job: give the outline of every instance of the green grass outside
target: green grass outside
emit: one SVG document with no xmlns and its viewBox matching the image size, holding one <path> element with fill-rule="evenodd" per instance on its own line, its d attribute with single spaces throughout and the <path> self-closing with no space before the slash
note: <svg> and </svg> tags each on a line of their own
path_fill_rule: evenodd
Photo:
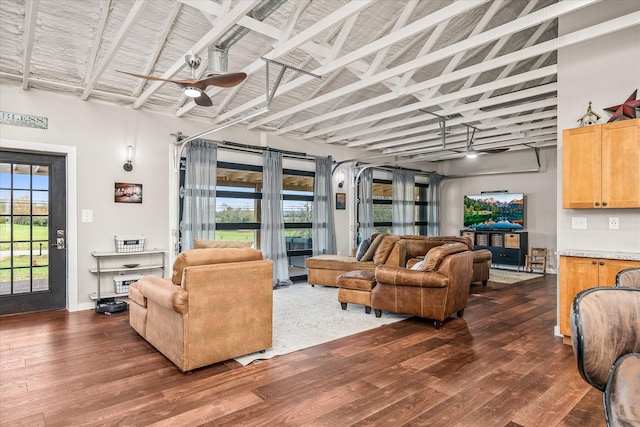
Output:
<svg viewBox="0 0 640 427">
<path fill-rule="evenodd" d="M 13 239 L 14 241 L 33 240 L 39 240 L 48 241 L 49 237 L 48 235 L 49 231 L 48 227 L 44 226 L 33 226 L 33 237 L 30 236 L 30 232 L 31 226 L 15 224 L 13 227 L 14 234 Z M 10 224 L 2 223 L 0 226 L 0 246 L 0 250 L 10 250 L 10 243 L 6 243 L 11 240 L 10 228 Z M 28 242 L 22 243 L 15 243 L 14 250 L 28 250 L 30 247 Z"/>
<path fill-rule="evenodd" d="M 43 279 L 48 277 L 48 267 L 38 267 L 41 266 L 48 266 L 48 253 L 39 257 L 37 248 L 33 260 L 33 264 L 34 268 L 14 268 L 14 280 L 28 280 L 33 273 L 33 279 Z M 42 226 L 33 226 L 33 237 L 30 236 L 30 232 L 31 226 L 15 224 L 13 230 L 14 234 L 13 239 L 17 241 L 24 240 L 43 240 L 43 249 L 47 250 L 48 234 L 48 227 Z M 0 234 L 1 238 L 4 242 L 0 244 L 0 250 L 4 251 L 8 251 L 12 244 L 7 242 L 11 239 L 10 228 L 10 224 L 4 223 L 0 225 Z M 0 282 L 8 282 L 10 278 L 11 257 L 0 258 Z M 31 258 L 27 255 L 19 255 L 14 257 L 13 262 L 13 267 L 28 267 L 32 262 Z M 31 245 L 27 242 L 13 244 L 15 250 L 29 250 Z M 36 248 L 40 243 L 36 243 Z"/>
</svg>

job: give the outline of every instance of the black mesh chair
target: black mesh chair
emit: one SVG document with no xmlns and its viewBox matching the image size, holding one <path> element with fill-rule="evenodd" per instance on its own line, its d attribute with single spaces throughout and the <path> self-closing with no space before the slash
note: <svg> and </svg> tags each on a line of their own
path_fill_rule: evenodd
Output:
<svg viewBox="0 0 640 427">
<path fill-rule="evenodd" d="M 571 318 L 572 343 L 579 371 L 585 381 L 603 393 L 603 403 L 607 426 L 640 426 L 640 288 L 622 287 L 597 287 L 580 292 L 574 299 Z"/>
</svg>

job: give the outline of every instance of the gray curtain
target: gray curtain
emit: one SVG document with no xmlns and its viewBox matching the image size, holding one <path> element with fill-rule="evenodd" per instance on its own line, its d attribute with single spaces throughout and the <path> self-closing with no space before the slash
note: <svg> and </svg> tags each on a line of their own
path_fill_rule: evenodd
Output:
<svg viewBox="0 0 640 427">
<path fill-rule="evenodd" d="M 318 158 L 315 162 L 315 170 L 314 191 L 312 231 L 313 235 L 312 242 L 313 255 L 326 254 L 336 254 L 336 244 L 333 205 L 333 195 L 331 171 L 333 162 L 331 158 Z"/>
<path fill-rule="evenodd" d="M 392 202 L 392 223 L 393 233 L 398 235 L 411 234 L 415 234 L 415 173 L 412 171 L 394 168 L 393 173 L 392 187 L 393 191 Z"/>
<path fill-rule="evenodd" d="M 368 167 L 360 175 L 360 183 L 359 218 L 358 217 L 359 222 L 360 238 L 363 240 L 371 237 L 374 232 L 373 199 L 372 189 L 373 175 L 373 168 Z"/>
<path fill-rule="evenodd" d="M 265 258 L 273 260 L 273 286 L 286 285 L 291 283 L 288 271 L 288 262 L 286 250 L 284 223 L 282 209 L 282 153 L 270 151 L 264 151 L 263 178 L 261 232 L 261 249 Z"/>
<path fill-rule="evenodd" d="M 186 164 L 184 188 L 179 189 L 183 205 L 183 218 L 180 225 L 181 233 L 181 251 L 193 248 L 194 239 L 214 240 L 216 224 L 215 220 L 216 208 L 217 147 L 215 143 L 195 140 L 186 144 Z"/>
<path fill-rule="evenodd" d="M 429 183 L 428 210 L 428 223 L 427 236 L 439 236 L 440 232 L 439 228 L 440 222 L 439 215 L 440 191 L 441 175 L 434 172 L 430 174 Z"/>
</svg>

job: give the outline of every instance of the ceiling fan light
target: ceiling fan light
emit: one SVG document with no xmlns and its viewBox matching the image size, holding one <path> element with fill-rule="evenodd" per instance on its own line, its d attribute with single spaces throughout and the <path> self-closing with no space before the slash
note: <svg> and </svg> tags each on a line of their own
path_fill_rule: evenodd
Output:
<svg viewBox="0 0 640 427">
<path fill-rule="evenodd" d="M 472 159 L 477 157 L 477 152 L 473 151 L 468 151 L 466 154 L 466 158 Z"/>
<path fill-rule="evenodd" d="M 195 88 L 191 87 L 186 87 L 184 90 L 184 95 L 188 97 L 195 98 L 199 97 L 201 94 L 201 93 L 200 89 Z"/>
</svg>

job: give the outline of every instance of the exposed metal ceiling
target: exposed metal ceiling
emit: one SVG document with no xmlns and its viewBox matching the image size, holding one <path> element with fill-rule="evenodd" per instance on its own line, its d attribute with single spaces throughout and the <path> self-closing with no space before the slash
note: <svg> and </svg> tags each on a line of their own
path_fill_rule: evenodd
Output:
<svg viewBox="0 0 640 427">
<path fill-rule="evenodd" d="M 24 89 L 34 88 L 74 94 L 83 100 L 93 98 L 141 109 L 172 111 L 178 116 L 210 119 L 212 126 L 254 116 L 241 122 L 248 128 L 368 150 L 369 157 L 384 153 L 408 160 L 440 160 L 463 156 L 472 133 L 474 150 L 537 147 L 556 144 L 556 49 L 637 24 L 628 16 L 558 38 L 557 18 L 598 0 L 565 1 L 547 0 L 369 0 L 218 0 L 0 0 L 0 78 L 3 84 L 21 82 Z M 120 70 L 170 79 L 191 77 L 183 57 L 191 52 L 202 55 L 201 76 L 207 68 L 207 48 L 226 39 L 229 72 L 245 71 L 250 77 L 233 89 L 209 87 L 206 92 L 213 100 L 213 107 L 198 107 L 177 85 L 139 79 L 116 72 Z M 267 80 L 272 91 L 282 67 L 263 58 L 292 66 L 287 68 L 267 111 L 258 114 L 266 104 Z M 255 8 L 271 9 L 265 18 L 251 13 Z M 299 72 L 295 68 L 319 75 L 321 79 Z M 477 129 L 473 134 L 467 124 Z M 442 126 L 446 137 L 443 145 Z"/>
</svg>

